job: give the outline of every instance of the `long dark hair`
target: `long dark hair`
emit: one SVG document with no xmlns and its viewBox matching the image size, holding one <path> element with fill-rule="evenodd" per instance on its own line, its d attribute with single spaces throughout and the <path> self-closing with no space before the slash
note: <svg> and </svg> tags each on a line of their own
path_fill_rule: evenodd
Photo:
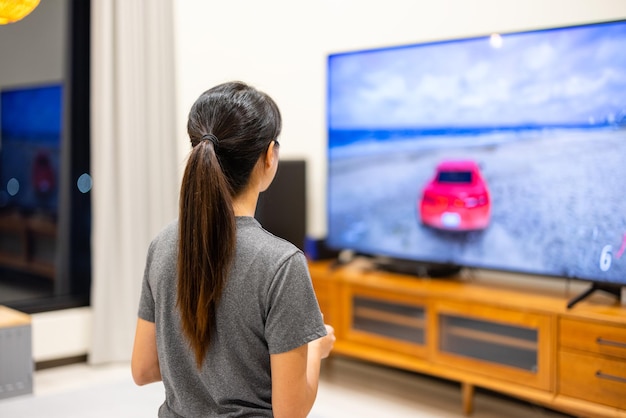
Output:
<svg viewBox="0 0 626 418">
<path fill-rule="evenodd" d="M 244 190 L 249 181 L 252 170 L 271 142 L 279 136 L 282 124 L 279 109 L 273 100 L 266 94 L 241 82 L 229 82 L 207 90 L 194 103 L 189 114 L 187 129 L 193 147 L 184 172 L 180 193 L 177 306 L 181 316 L 183 331 L 195 355 L 197 367 L 202 365 L 215 330 L 215 315 L 235 251 L 236 227 L 232 199 Z"/>
</svg>

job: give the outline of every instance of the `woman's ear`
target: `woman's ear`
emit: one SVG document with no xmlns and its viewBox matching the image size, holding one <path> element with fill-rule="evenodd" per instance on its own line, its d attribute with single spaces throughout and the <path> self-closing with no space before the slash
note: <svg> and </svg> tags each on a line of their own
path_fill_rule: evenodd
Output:
<svg viewBox="0 0 626 418">
<path fill-rule="evenodd" d="M 271 168 L 275 161 L 274 160 L 278 158 L 278 150 L 276 147 L 276 141 L 272 141 L 269 145 L 266 151 L 265 160 L 265 165 L 266 169 L 267 169 Z"/>
<path fill-rule="evenodd" d="M 259 186 L 259 191 L 262 192 L 268 188 L 272 182 L 276 174 L 279 160 L 279 151 L 275 144 L 277 143 L 273 140 L 268 147 L 264 156 L 259 158 L 256 169 L 260 170 L 259 177 L 260 181 Z"/>
</svg>

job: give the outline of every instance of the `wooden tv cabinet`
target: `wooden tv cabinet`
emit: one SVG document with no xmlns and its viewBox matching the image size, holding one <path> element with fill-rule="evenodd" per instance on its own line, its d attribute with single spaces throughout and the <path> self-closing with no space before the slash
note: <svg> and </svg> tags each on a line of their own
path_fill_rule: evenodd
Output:
<svg viewBox="0 0 626 418">
<path fill-rule="evenodd" d="M 626 308 L 613 298 L 588 298 L 567 310 L 568 297 L 540 290 L 487 284 L 465 279 L 425 279 L 412 276 L 364 269 L 354 264 L 333 269 L 330 262 L 310 262 L 310 269 L 313 283 L 325 320 L 335 328 L 337 339 L 333 353 L 457 381 L 461 383 L 463 411 L 467 415 L 472 414 L 474 387 L 481 387 L 570 414 L 583 417 L 626 417 Z"/>
</svg>

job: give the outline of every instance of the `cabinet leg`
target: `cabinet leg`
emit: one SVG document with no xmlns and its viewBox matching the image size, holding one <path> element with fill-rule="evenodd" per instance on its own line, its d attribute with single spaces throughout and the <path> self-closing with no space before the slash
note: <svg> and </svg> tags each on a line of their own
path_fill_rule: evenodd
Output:
<svg viewBox="0 0 626 418">
<path fill-rule="evenodd" d="M 464 382 L 461 383 L 462 393 L 463 411 L 464 415 L 468 416 L 472 414 L 473 412 L 474 385 Z"/>
</svg>

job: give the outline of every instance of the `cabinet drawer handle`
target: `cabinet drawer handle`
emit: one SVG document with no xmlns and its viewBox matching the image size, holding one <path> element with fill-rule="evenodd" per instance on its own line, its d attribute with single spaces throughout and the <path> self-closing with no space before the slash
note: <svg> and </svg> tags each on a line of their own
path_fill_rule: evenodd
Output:
<svg viewBox="0 0 626 418">
<path fill-rule="evenodd" d="M 606 345 L 623 348 L 626 348 L 626 343 L 615 341 L 605 339 L 601 337 L 598 337 L 596 341 L 598 344 L 602 345 Z"/>
<path fill-rule="evenodd" d="M 626 378 L 609 374 L 603 373 L 603 372 L 599 370 L 595 372 L 596 377 L 604 379 L 616 381 L 622 383 L 626 383 Z"/>
</svg>

